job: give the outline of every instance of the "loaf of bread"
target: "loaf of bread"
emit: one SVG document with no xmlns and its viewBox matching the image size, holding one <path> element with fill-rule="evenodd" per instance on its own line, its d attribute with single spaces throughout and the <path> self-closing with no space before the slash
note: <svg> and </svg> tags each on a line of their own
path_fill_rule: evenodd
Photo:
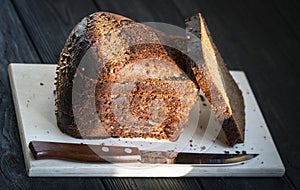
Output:
<svg viewBox="0 0 300 190">
<path fill-rule="evenodd" d="M 135 137 L 163 139 L 174 141 L 178 138 L 189 118 L 189 113 L 197 101 L 199 89 L 195 81 L 191 80 L 183 70 L 187 56 L 175 49 L 162 45 L 155 31 L 150 28 L 119 15 L 105 12 L 99 12 L 86 17 L 74 28 L 66 42 L 65 46 L 61 53 L 57 69 L 57 90 L 56 107 L 57 123 L 61 131 L 76 138 Z"/>
<path fill-rule="evenodd" d="M 111 137 L 138 138 L 136 137 L 162 139 L 176 141 L 182 132 L 189 118 L 189 114 L 199 97 L 200 88 L 209 101 L 212 109 L 221 123 L 227 140 L 227 144 L 231 146 L 244 141 L 245 114 L 242 94 L 229 72 L 212 40 L 206 24 L 200 13 L 190 18 L 186 21 L 187 30 L 198 37 L 196 41 L 188 35 L 186 39 L 170 37 L 141 24 L 136 23 L 132 20 L 119 15 L 105 12 L 97 12 L 83 19 L 73 30 L 67 40 L 64 48 L 61 53 L 57 68 L 57 75 L 56 82 L 57 86 L 56 111 L 58 127 L 65 133 L 76 138 L 102 138 Z M 183 52 L 171 47 L 162 45 L 167 41 L 171 43 L 178 43 L 187 50 Z M 192 54 L 193 60 L 188 56 Z"/>
<path fill-rule="evenodd" d="M 194 40 L 189 36 L 190 42 L 188 42 L 188 54 L 191 54 L 197 57 L 198 54 L 197 64 L 191 65 L 193 71 L 198 84 L 210 103 L 212 109 L 215 113 L 218 119 L 222 124 L 222 128 L 226 137 L 228 145 L 232 146 L 235 144 L 244 142 L 245 116 L 245 108 L 242 93 L 233 79 L 226 66 L 212 39 L 206 23 L 201 14 L 200 13 L 186 20 L 186 30 L 201 40 Z"/>
</svg>

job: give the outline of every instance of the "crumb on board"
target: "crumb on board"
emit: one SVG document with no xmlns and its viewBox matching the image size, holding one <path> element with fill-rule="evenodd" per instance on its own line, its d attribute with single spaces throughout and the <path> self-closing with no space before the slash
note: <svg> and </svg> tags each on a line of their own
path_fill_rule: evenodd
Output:
<svg viewBox="0 0 300 190">
<path fill-rule="evenodd" d="M 203 96 L 204 95 L 200 95 L 200 98 L 203 103 L 205 100 Z"/>
<path fill-rule="evenodd" d="M 26 107 L 28 108 L 30 101 L 31 100 L 27 100 L 26 103 Z"/>
</svg>

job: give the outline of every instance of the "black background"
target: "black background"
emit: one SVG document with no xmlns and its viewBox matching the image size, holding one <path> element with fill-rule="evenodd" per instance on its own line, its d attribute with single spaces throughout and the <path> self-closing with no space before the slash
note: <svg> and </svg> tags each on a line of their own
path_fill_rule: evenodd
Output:
<svg viewBox="0 0 300 190">
<path fill-rule="evenodd" d="M 296 0 L 283 1 L 275 0 L 220 1 L 214 0 L 153 0 L 149 1 L 125 0 L 54 0 L 50 1 L 42 0 L 0 0 L 0 189 L 124 189 L 300 189 L 300 142 L 300 126 L 298 122 L 300 102 L 299 94 L 300 70 L 300 1 Z M 150 21 L 170 23 L 184 28 L 184 19 L 197 13 L 202 12 L 207 22 L 215 42 L 229 69 L 245 71 L 283 161 L 286 168 L 286 174 L 281 178 L 27 178 L 22 152 L 17 124 L 8 77 L 7 67 L 10 62 L 43 63 L 57 63 L 60 52 L 71 29 L 85 16 L 99 10 L 114 12 L 141 22 Z"/>
</svg>

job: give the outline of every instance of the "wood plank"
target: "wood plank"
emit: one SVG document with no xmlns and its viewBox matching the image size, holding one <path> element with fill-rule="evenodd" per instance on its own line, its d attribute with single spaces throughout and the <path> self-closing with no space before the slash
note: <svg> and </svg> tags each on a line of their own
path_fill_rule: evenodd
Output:
<svg viewBox="0 0 300 190">
<path fill-rule="evenodd" d="M 300 2 L 296 0 L 285 1 L 275 0 L 274 3 L 274 7 L 278 12 L 278 13 L 286 23 L 288 25 L 286 29 L 290 30 L 290 31 L 295 38 L 297 39 L 297 40 L 299 44 L 300 38 L 300 25 L 299 21 L 300 17 L 299 10 L 300 6 Z"/>
<path fill-rule="evenodd" d="M 104 11 L 114 12 L 128 17 L 136 21 L 141 22 L 163 22 L 179 26 L 184 28 L 184 21 L 177 8 L 173 2 L 171 1 L 152 0 L 148 2 L 141 0 L 134 0 L 136 1 L 129 0 L 115 1 L 105 0 L 100 1 L 95 1 L 98 5 L 99 10 Z"/>
<path fill-rule="evenodd" d="M 24 0 L 12 0 L 17 10 L 21 17 L 21 19 L 39 54 L 43 63 L 57 63 L 61 50 L 63 47 L 67 37 L 73 28 L 83 17 L 88 15 L 98 10 L 97 9 L 94 4 L 91 0 L 87 0 L 83 2 L 80 0 L 68 0 L 62 1 L 58 0 L 50 1 Z"/>
<path fill-rule="evenodd" d="M 245 190 L 262 189 L 282 189 L 280 188 L 287 189 L 293 189 L 293 187 L 280 178 L 216 178 L 207 178 L 203 179 L 202 177 L 201 182 L 205 188 L 206 189 L 241 189 Z"/>
<path fill-rule="evenodd" d="M 1 25 L 0 30 L 0 164 L 0 189 L 12 189 L 29 188 L 30 186 L 25 169 L 24 161 L 19 136 L 17 123 L 9 84 L 7 68 L 10 62 L 39 62 L 40 60 L 17 15 L 10 1 L 8 0 L 2 0 L 0 8 L 0 21 Z"/>
<path fill-rule="evenodd" d="M 180 190 L 203 189 L 199 183 L 197 182 L 195 178 L 105 178 L 104 181 L 107 185 L 106 187 L 109 189 L 176 189 Z"/>
</svg>

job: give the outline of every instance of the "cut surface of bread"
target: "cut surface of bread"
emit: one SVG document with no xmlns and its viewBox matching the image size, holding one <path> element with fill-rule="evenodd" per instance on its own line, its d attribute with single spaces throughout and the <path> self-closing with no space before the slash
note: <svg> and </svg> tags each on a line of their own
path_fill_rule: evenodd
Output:
<svg viewBox="0 0 300 190">
<path fill-rule="evenodd" d="M 136 24 L 131 20 L 119 15 L 103 12 L 99 12 L 84 18 L 72 31 L 61 54 L 57 69 L 57 86 L 56 111 L 58 127 L 65 133 L 77 138 L 135 137 L 163 139 L 174 141 L 178 138 L 189 118 L 189 113 L 198 99 L 198 85 L 188 77 L 180 68 L 176 57 L 172 57 L 160 42 L 156 34 L 145 26 Z M 152 43 L 142 43 L 148 39 L 152 39 Z"/>
<path fill-rule="evenodd" d="M 244 142 L 245 116 L 245 108 L 242 93 L 233 79 L 214 43 L 212 39 L 206 23 L 206 22 L 200 13 L 186 20 L 186 30 L 201 40 L 191 40 L 188 43 L 188 52 L 194 55 L 198 54 L 197 64 L 191 66 L 198 84 L 210 103 L 212 108 L 218 119 L 222 124 L 222 128 L 226 137 L 228 145 L 232 146 L 235 144 Z"/>
</svg>

